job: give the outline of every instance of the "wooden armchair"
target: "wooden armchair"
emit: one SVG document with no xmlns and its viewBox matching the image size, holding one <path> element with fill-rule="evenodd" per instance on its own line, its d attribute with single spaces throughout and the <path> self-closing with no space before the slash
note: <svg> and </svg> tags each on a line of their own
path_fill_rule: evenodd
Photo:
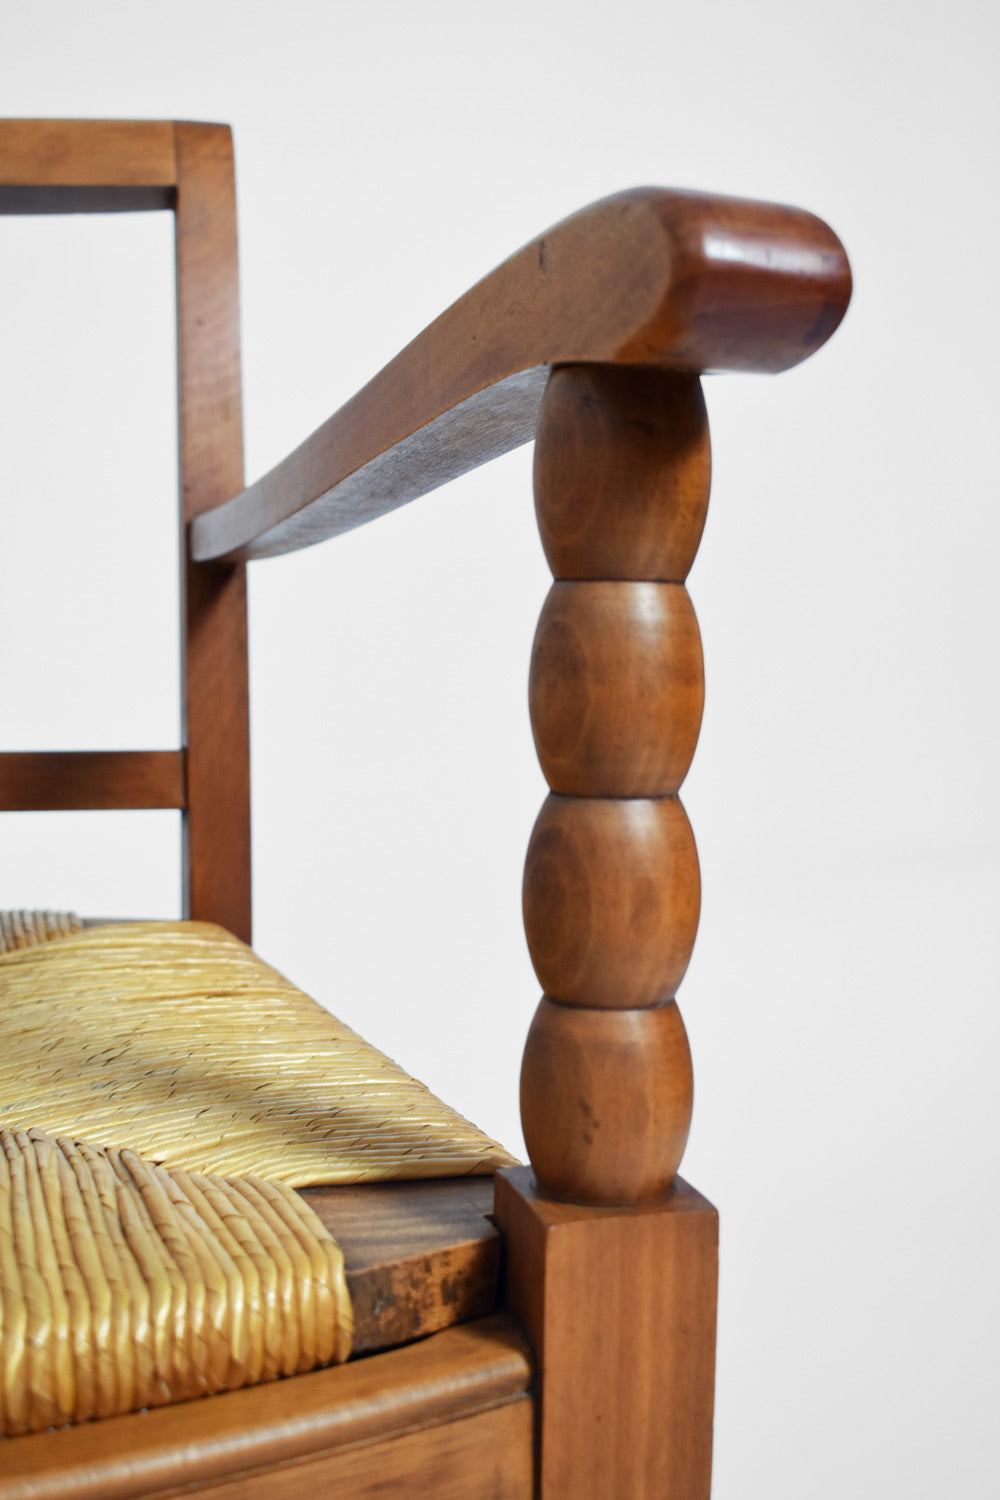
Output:
<svg viewBox="0 0 1000 1500">
<path fill-rule="evenodd" d="M 818 218 L 788 208 L 653 189 L 625 192 L 582 211 L 518 252 L 455 304 L 273 472 L 243 488 L 233 150 L 227 127 L 199 124 L 28 121 L 0 124 L 0 212 L 63 213 L 167 208 L 175 211 L 182 516 L 187 540 L 183 569 L 183 746 L 156 752 L 0 754 L 0 809 L 179 808 L 184 824 L 184 913 L 251 940 L 245 564 L 361 525 L 534 436 L 536 512 L 555 581 L 540 618 L 530 669 L 530 720 L 550 791 L 527 848 L 523 907 L 529 948 L 544 994 L 527 1040 L 520 1090 L 530 1166 L 497 1174 L 494 1230 L 490 1180 L 320 1190 L 312 1197 L 345 1246 L 364 1358 L 289 1380 L 0 1443 L 0 1496 L 408 1494 L 571 1497 L 708 1496 L 711 1464 L 717 1255 L 716 1210 L 676 1176 L 691 1115 L 692 1065 L 674 994 L 688 964 L 699 913 L 699 872 L 693 837 L 678 795 L 700 732 L 703 688 L 699 631 L 684 582 L 700 539 L 710 487 L 709 439 L 698 375 L 713 370 L 778 372 L 806 358 L 834 332 L 850 299 L 850 272 L 838 240 Z"/>
</svg>

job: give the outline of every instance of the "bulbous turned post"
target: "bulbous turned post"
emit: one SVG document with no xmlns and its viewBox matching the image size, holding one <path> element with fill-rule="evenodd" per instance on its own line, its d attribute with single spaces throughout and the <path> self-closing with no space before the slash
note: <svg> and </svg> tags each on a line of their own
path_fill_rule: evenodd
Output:
<svg viewBox="0 0 1000 1500">
<path fill-rule="evenodd" d="M 541 613 L 532 654 L 528 706 L 540 764 L 550 789 L 530 839 L 524 875 L 524 916 L 529 952 L 544 993 L 527 1038 L 521 1077 L 521 1117 L 527 1149 L 539 1186 L 552 1197 L 581 1204 L 622 1206 L 652 1202 L 666 1195 L 682 1158 L 691 1119 L 693 1084 L 688 1038 L 674 997 L 691 955 L 700 908 L 700 878 L 693 834 L 677 793 L 694 755 L 703 708 L 703 663 L 697 621 L 684 583 L 702 535 L 710 487 L 710 447 L 704 402 L 697 376 L 621 366 L 565 366 L 552 371 L 535 438 L 535 501 L 542 541 L 555 581 Z"/>
</svg>

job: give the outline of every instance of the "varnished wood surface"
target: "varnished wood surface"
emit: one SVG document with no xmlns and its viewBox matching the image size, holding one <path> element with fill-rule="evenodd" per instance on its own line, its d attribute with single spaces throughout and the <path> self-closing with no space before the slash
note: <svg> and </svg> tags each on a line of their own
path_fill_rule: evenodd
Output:
<svg viewBox="0 0 1000 1500">
<path fill-rule="evenodd" d="M 386 1348 L 495 1311 L 498 1304 L 500 1240 L 492 1220 L 493 1178 L 481 1177 L 301 1189 L 302 1195 L 341 1245 L 354 1312 L 354 1354 Z"/>
<path fill-rule="evenodd" d="M 275 555 L 347 531 L 532 438 L 548 366 L 572 363 L 655 365 L 695 372 L 710 368 L 779 371 L 804 359 L 829 337 L 844 314 L 850 294 L 850 270 L 838 239 L 820 219 L 792 208 L 646 187 L 615 195 L 557 225 L 508 260 L 457 302 L 275 470 L 192 525 L 191 546 L 195 559 Z"/>
<path fill-rule="evenodd" d="M 523 904 L 526 939 L 537 977 L 546 995 L 567 1004 L 634 1009 L 672 998 L 687 968 L 696 936 L 700 907 L 700 874 L 693 833 L 680 799 L 606 799 L 552 796 L 545 801 L 530 838 L 524 871 Z"/>
<path fill-rule="evenodd" d="M 183 509 L 186 522 L 217 503 L 220 494 L 227 494 L 243 483 L 243 438 L 240 357 L 238 260 L 233 143 L 228 126 L 180 123 L 175 126 L 177 170 L 176 238 L 178 297 L 178 348 Z"/>
<path fill-rule="evenodd" d="M 679 1178 L 662 1204 L 627 1211 L 591 1209 L 547 1201 L 538 1191 L 528 1168 L 502 1170 L 497 1179 L 497 1218 L 505 1237 L 508 1298 L 530 1334 L 540 1369 L 540 1498 L 549 1500 L 708 1500 L 711 1476 L 718 1258 L 718 1217 L 712 1205 Z"/>
<path fill-rule="evenodd" d="M 183 568 L 182 718 L 187 754 L 187 810 L 184 822 L 185 916 L 219 923 L 248 943 L 251 939 L 250 804 L 246 578 L 243 566 L 196 567 L 188 560 Z M 180 467 L 183 521 L 189 520 L 243 485 L 243 455 L 235 189 L 232 141 L 228 127 L 179 123 L 175 128 L 177 172 L 176 243 Z"/>
<path fill-rule="evenodd" d="M 173 122 L 166 121 L 106 120 L 0 119 L 0 185 L 76 186 L 173 186 L 177 181 Z"/>
<path fill-rule="evenodd" d="M 657 797 L 676 793 L 690 766 L 700 730 L 704 698 L 703 659 L 697 619 L 683 584 L 611 582 L 555 582 L 546 600 L 536 630 L 529 675 L 529 707 L 536 750 L 545 779 L 554 792 L 586 797 Z"/>
<path fill-rule="evenodd" d="M 698 377 L 647 368 L 568 365 L 551 372 L 539 415 L 534 462 L 534 497 L 540 536 L 552 574 L 559 579 L 610 579 L 684 582 L 693 561 L 705 525 L 711 481 L 711 451 L 705 402 Z"/>
<path fill-rule="evenodd" d="M 176 173 L 173 126 L 170 122 L 31 120 L 0 120 L 0 213 L 54 213 L 130 211 L 170 208 L 173 202 Z"/>
<path fill-rule="evenodd" d="M 184 751 L 93 751 L 89 752 L 9 752 L 0 754 L 0 811 L 38 810 L 184 808 L 186 800 Z"/>
<path fill-rule="evenodd" d="M 521 1399 L 532 1380 L 532 1364 L 524 1338 L 505 1318 L 497 1317 L 447 1330 L 431 1339 L 345 1365 L 202 1400 L 5 1442 L 0 1465 L 0 1500 L 111 1500 L 194 1491 L 245 1475 L 300 1463 L 364 1444 L 369 1446 L 368 1481 L 379 1475 L 379 1442 L 410 1432 L 473 1416 Z"/>
<path fill-rule="evenodd" d="M 525 1045 L 520 1086 L 521 1119 L 526 1147 L 538 1182 L 550 1195 L 573 1203 L 626 1206 L 660 1200 L 668 1190 L 683 1157 L 692 1114 L 693 1076 L 688 1039 L 676 1002 L 634 1010 L 581 1008 L 542 999 L 533 1019 Z"/>
<path fill-rule="evenodd" d="M 252 942 L 249 712 L 246 576 L 244 568 L 202 568 L 186 563 L 184 675 L 188 812 L 183 825 L 184 878 L 183 912 L 186 917 L 218 923 L 248 943 Z"/>
<path fill-rule="evenodd" d="M 535 1403 L 526 1395 L 504 1405 L 469 1417 L 414 1432 L 376 1444 L 365 1444 L 309 1462 L 278 1469 L 271 1468 L 196 1492 L 215 1500 L 313 1500 L 327 1495 L 338 1500 L 473 1500 L 532 1500 L 534 1489 L 534 1447 Z"/>
</svg>

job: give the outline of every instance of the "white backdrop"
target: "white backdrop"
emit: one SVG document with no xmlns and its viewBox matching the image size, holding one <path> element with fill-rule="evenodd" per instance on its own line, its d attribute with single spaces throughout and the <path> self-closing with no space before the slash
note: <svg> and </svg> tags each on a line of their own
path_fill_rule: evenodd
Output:
<svg viewBox="0 0 1000 1500">
<path fill-rule="evenodd" d="M 853 0 L 822 10 L 796 0 L 506 4 L 209 0 L 133 3 L 0 0 L 0 105 L 7 114 L 221 119 L 235 126 L 240 196 L 248 477 L 270 466 L 463 289 L 528 238 L 590 199 L 644 181 L 798 202 L 829 218 L 853 257 L 856 302 L 829 348 L 788 376 L 720 379 L 708 387 L 716 457 L 713 511 L 690 583 L 706 643 L 708 701 L 700 749 L 684 794 L 703 859 L 703 928 L 680 998 L 695 1055 L 696 1113 L 684 1173 L 720 1205 L 723 1221 L 715 1485 L 716 1500 L 993 1497 L 1000 1491 L 997 1273 L 1000 810 L 998 795 L 997 623 L 997 11 L 987 3 Z M 256 929 L 259 951 L 517 1150 L 517 1059 L 537 993 L 520 928 L 520 862 L 544 790 L 531 747 L 524 694 L 530 641 L 547 582 L 530 507 L 530 453 L 525 450 L 358 534 L 254 569 L 251 595 Z M 173 581 L 169 219 L 6 221 L 0 228 L 4 511 L 1 569 L 5 747 L 176 744 L 177 710 L 140 663 L 160 660 L 170 690 L 175 625 L 164 603 Z M 0 904 L 48 904 L 126 915 L 177 912 L 174 815 L 7 816 L 0 825 Z M 153 572 L 129 586 L 127 557 L 140 552 Z M 44 550 L 47 588 L 23 582 Z"/>
</svg>

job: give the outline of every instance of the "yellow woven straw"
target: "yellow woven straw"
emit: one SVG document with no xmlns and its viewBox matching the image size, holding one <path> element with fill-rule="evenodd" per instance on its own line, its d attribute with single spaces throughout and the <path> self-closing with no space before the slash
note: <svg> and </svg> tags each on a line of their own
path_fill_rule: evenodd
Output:
<svg viewBox="0 0 1000 1500">
<path fill-rule="evenodd" d="M 226 1390 L 348 1358 L 353 1322 L 341 1252 L 316 1215 L 289 1187 L 250 1178 L 241 1181 L 169 1171 L 127 1151 L 106 1150 L 42 1133 L 0 1131 L 0 1434 L 10 1436 Z M 246 1323 L 256 1314 L 267 1328 L 256 1357 L 247 1358 Z"/>
<path fill-rule="evenodd" d="M 77 914 L 21 909 L 0 911 L 0 953 L 31 947 L 79 932 L 83 926 Z"/>
<path fill-rule="evenodd" d="M 151 1161 L 227 1176 L 261 1175 L 295 1185 L 489 1172 L 514 1160 L 507 1153 L 220 928 L 200 923 L 136 923 L 101 927 L 0 953 L 0 1127 L 40 1129 L 137 1151 Z M 268 1359 L 277 1358 L 267 1329 Z"/>
</svg>

